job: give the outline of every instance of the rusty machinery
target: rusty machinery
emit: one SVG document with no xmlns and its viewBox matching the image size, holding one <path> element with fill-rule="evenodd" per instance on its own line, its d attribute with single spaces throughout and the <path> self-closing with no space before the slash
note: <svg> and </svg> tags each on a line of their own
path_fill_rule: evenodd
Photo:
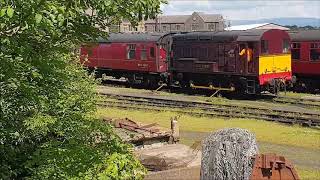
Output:
<svg viewBox="0 0 320 180">
<path fill-rule="evenodd" d="M 274 154 L 259 154 L 254 157 L 254 164 L 250 180 L 298 180 L 299 178 L 297 173 L 293 166 L 293 164 L 284 157 L 282 156 L 278 156 Z"/>
</svg>

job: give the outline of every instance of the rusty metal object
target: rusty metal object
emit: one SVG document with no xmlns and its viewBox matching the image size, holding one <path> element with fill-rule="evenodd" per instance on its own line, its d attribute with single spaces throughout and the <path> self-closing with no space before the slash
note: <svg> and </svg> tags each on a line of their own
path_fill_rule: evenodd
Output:
<svg viewBox="0 0 320 180">
<path fill-rule="evenodd" d="M 159 132 L 159 129 L 157 128 L 151 128 L 158 125 L 156 124 L 158 123 L 153 123 L 145 125 L 138 124 L 138 123 L 134 121 L 127 118 L 123 118 L 125 119 L 103 119 L 106 121 L 111 124 L 116 128 L 120 128 L 130 130 L 128 131 L 133 131 L 138 132 L 139 130 L 144 131 L 151 132 L 149 133 L 154 133 Z"/>
<path fill-rule="evenodd" d="M 160 127 L 159 127 L 157 123 L 145 124 L 140 123 L 127 118 L 118 119 L 114 119 L 106 117 L 104 117 L 103 120 L 108 123 L 115 127 L 114 129 L 116 133 L 123 141 L 131 143 L 137 146 L 141 146 L 154 144 L 157 143 L 172 143 L 172 132 L 169 130 L 164 129 Z"/>
<path fill-rule="evenodd" d="M 220 87 L 216 87 L 212 85 L 207 86 L 203 86 L 195 85 L 192 83 L 190 83 L 190 87 L 196 89 L 203 89 L 212 90 L 227 91 L 235 91 L 235 88 L 233 87 L 226 88 Z"/>
<path fill-rule="evenodd" d="M 282 156 L 278 156 L 275 154 L 259 154 L 255 156 L 254 165 L 251 176 L 250 180 L 299 180 L 298 174 L 294 168 L 292 163 Z"/>
</svg>

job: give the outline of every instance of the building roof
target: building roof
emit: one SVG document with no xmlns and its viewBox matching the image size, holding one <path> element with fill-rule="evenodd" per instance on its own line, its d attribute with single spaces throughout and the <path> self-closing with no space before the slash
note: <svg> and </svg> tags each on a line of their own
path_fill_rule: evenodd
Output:
<svg viewBox="0 0 320 180">
<path fill-rule="evenodd" d="M 320 41 L 320 30 L 300 30 L 298 31 L 289 31 L 289 35 L 290 35 L 292 41 Z"/>
<path fill-rule="evenodd" d="M 108 38 L 107 39 L 103 38 L 98 38 L 98 42 L 100 43 L 104 43 L 121 42 L 156 42 L 166 35 L 166 33 L 110 33 Z"/>
<path fill-rule="evenodd" d="M 248 30 L 252 29 L 263 28 L 263 26 L 272 25 L 281 27 L 283 29 L 288 30 L 290 29 L 283 26 L 277 24 L 271 23 L 263 23 L 259 24 L 252 24 L 244 25 L 240 25 L 228 27 L 224 30 L 230 31 L 235 30 Z"/>
<path fill-rule="evenodd" d="M 239 31 L 232 31 L 212 32 L 193 32 L 181 34 L 177 34 L 173 36 L 173 40 L 178 40 L 176 41 L 183 40 L 181 41 L 190 40 L 208 41 L 213 42 L 220 42 L 241 41 L 259 41 L 263 35 L 267 30 L 258 29 L 260 30 L 253 29 L 255 30 Z"/>
<path fill-rule="evenodd" d="M 200 17 L 205 21 L 203 22 L 216 22 L 222 19 L 223 19 L 222 15 L 218 14 L 207 14 L 200 12 L 202 13 L 198 13 Z"/>
<path fill-rule="evenodd" d="M 175 24 L 181 23 L 182 24 L 186 22 L 192 15 L 196 13 L 197 14 L 205 21 L 203 22 L 217 22 L 224 18 L 219 14 L 207 14 L 200 12 L 195 12 L 191 15 L 168 15 L 158 16 L 158 23 L 162 23 Z M 145 21 L 145 24 L 151 23 L 155 23 L 156 20 L 154 19 L 147 19 L 149 20 Z"/>
</svg>

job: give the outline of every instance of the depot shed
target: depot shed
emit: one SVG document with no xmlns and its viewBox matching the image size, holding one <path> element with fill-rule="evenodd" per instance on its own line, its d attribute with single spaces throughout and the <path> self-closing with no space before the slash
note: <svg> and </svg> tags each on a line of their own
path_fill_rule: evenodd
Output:
<svg viewBox="0 0 320 180">
<path fill-rule="evenodd" d="M 288 28 L 277 24 L 271 23 L 263 23 L 261 24 L 253 24 L 241 25 L 231 26 L 226 28 L 225 30 L 229 31 L 236 30 L 247 30 L 264 29 L 264 30 L 271 29 L 288 30 L 291 30 Z"/>
</svg>

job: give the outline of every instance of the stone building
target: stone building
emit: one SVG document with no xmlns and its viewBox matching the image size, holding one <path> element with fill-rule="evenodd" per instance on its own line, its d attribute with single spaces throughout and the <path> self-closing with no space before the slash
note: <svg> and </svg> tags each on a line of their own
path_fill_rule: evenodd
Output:
<svg viewBox="0 0 320 180">
<path fill-rule="evenodd" d="M 141 32 L 145 32 L 144 28 L 145 26 L 144 27 L 144 23 L 143 21 L 139 22 L 137 26 L 133 26 L 129 21 L 125 20 L 120 23 L 116 25 L 112 25 L 109 29 L 109 32 L 119 32 L 124 33 Z"/>
<path fill-rule="evenodd" d="M 191 15 L 175 15 L 159 16 L 155 19 L 150 19 L 144 22 L 144 28 L 145 32 L 177 32 L 204 31 L 223 31 L 225 27 L 225 21 L 222 15 L 218 14 L 207 14 L 199 12 L 195 12 Z"/>
</svg>

